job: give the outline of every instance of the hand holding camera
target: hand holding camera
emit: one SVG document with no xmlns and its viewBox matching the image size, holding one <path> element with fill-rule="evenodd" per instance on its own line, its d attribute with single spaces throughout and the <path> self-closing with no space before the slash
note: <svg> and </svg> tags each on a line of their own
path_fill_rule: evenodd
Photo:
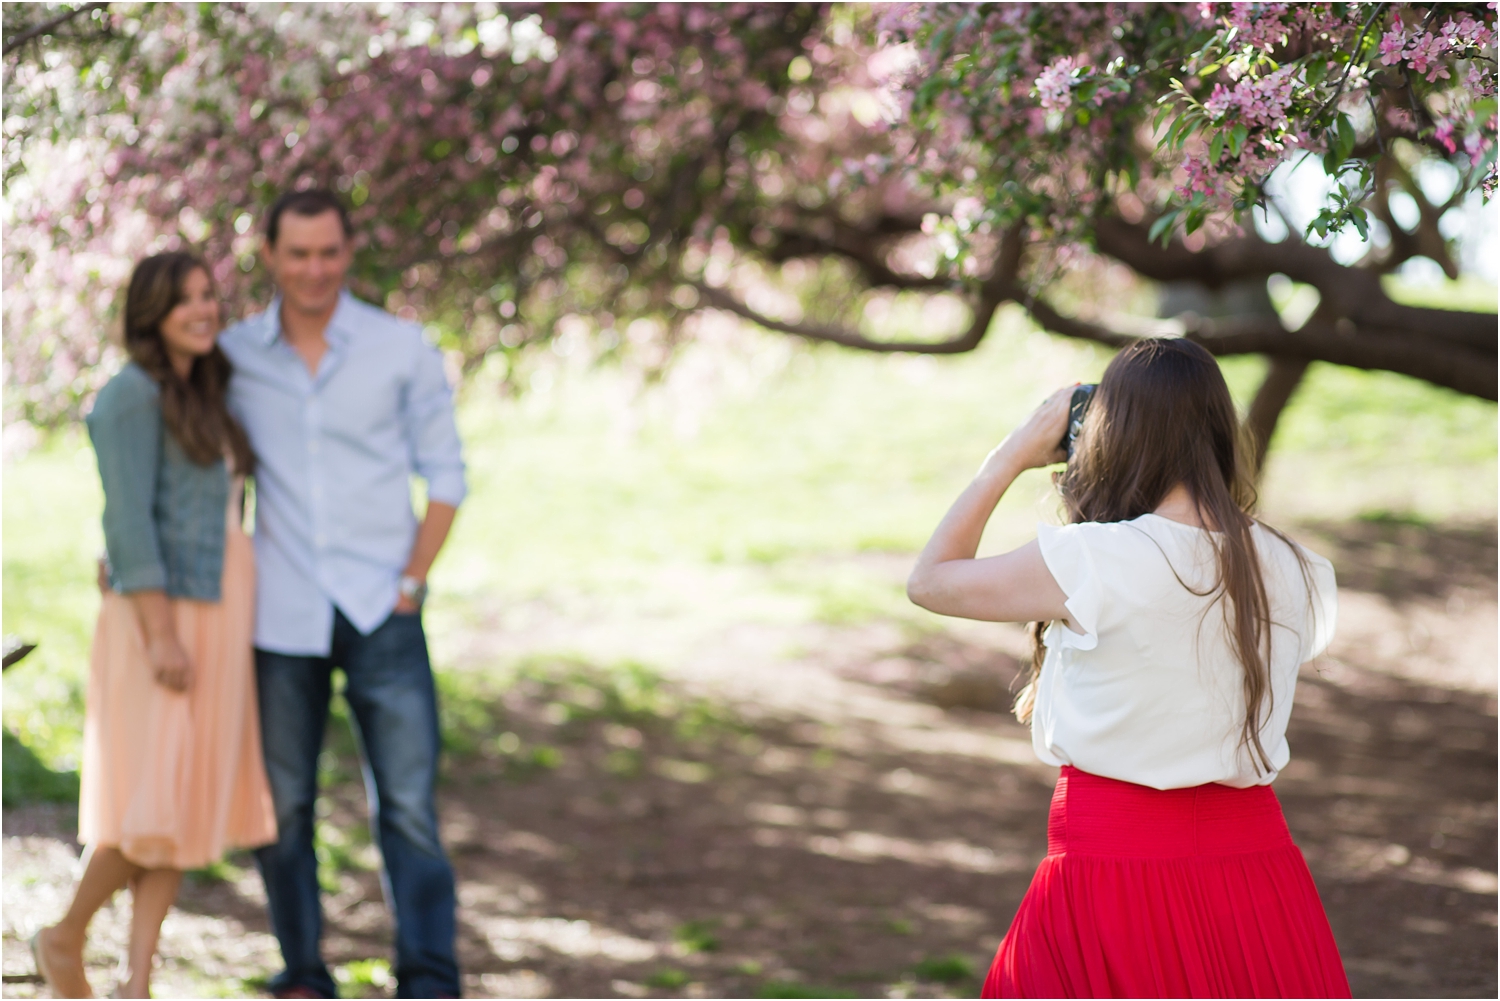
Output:
<svg viewBox="0 0 1500 1001">
<path fill-rule="evenodd" d="M 1000 466 L 1006 467 L 1011 476 L 1025 469 L 1048 466 L 1067 460 L 1094 386 L 1076 384 L 1055 391 L 1018 427 L 1007 436 L 987 457 L 982 474 Z"/>
</svg>

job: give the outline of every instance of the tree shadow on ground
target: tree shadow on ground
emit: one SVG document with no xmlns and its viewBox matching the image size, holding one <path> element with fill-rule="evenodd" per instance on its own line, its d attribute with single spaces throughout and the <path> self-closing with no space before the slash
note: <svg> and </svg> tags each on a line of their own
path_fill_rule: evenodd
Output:
<svg viewBox="0 0 1500 1001">
<path fill-rule="evenodd" d="M 1497 541 L 1496 524 L 1437 525 L 1391 516 L 1374 516 L 1348 521 L 1308 521 L 1298 524 L 1295 534 L 1334 562 L 1341 588 L 1378 594 L 1398 601 L 1419 597 L 1444 597 L 1457 590 L 1472 589 L 1493 595 L 1496 587 Z"/>
<path fill-rule="evenodd" d="M 688 742 L 646 726 L 596 720 L 557 740 L 557 766 L 513 778 L 478 753 L 452 763 L 444 796 L 447 835 L 462 884 L 462 958 L 479 994 L 533 989 L 566 996 L 641 995 L 771 996 L 833 994 L 935 996 L 971 994 L 1044 852 L 1051 772 L 1025 762 L 1027 733 L 1006 716 L 978 709 L 950 708 L 932 725 L 894 727 L 873 719 L 833 727 L 803 719 L 766 722 Z M 1295 837 L 1309 858 L 1358 996 L 1492 996 L 1495 990 L 1495 706 L 1492 698 L 1413 684 L 1331 661 L 1304 679 L 1289 735 L 1298 761 L 1277 784 Z M 363 926 L 337 916 L 338 961 L 386 953 L 384 923 Z M 507 726 L 525 728 L 523 703 L 513 701 Z M 966 666 L 984 657 L 983 650 L 959 651 Z M 927 695 L 940 701 L 952 691 L 934 683 Z M 355 823 L 357 797 L 340 805 Z"/>
<path fill-rule="evenodd" d="M 971 996 L 1043 853 L 1053 772 L 1032 761 L 1028 733 L 1006 714 L 1015 659 L 950 634 L 935 633 L 834 668 L 860 707 L 831 721 L 827 712 L 765 714 L 755 705 L 730 707 L 690 694 L 639 665 L 599 665 L 552 659 L 495 672 L 474 670 L 443 675 L 447 761 L 439 808 L 459 881 L 460 955 L 472 996 Z M 1496 992 L 1496 707 L 1493 695 L 1413 682 L 1333 655 L 1306 670 L 1289 732 L 1294 758 L 1275 786 L 1326 903 L 1356 996 L 1493 997 Z M 330 745 L 327 824 L 343 836 L 320 844 L 328 914 L 327 954 L 351 995 L 387 996 L 393 985 L 366 960 L 390 955 L 390 928 L 370 850 L 357 835 L 366 815 L 351 741 L 339 736 Z M 1392 601 L 1443 599 L 1455 587 L 1494 601 L 1494 533 L 1371 523 L 1306 529 L 1328 535 L 1343 583 L 1385 591 Z M 190 913 L 235 917 L 247 931 L 266 931 L 256 878 L 246 871 L 231 880 L 190 880 L 179 906 Z M 36 822 L 7 810 L 6 833 Z M 270 970 L 238 970 L 242 991 Z"/>
</svg>

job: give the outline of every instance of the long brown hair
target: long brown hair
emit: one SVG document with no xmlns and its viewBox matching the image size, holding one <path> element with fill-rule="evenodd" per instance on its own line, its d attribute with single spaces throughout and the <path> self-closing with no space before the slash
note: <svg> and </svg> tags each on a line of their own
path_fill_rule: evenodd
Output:
<svg viewBox="0 0 1500 1001">
<path fill-rule="evenodd" d="M 195 270 L 212 277 L 206 265 L 194 255 L 178 251 L 149 256 L 138 263 L 129 282 L 124 311 L 124 340 L 128 356 L 160 386 L 160 405 L 165 426 L 193 462 L 205 466 L 223 457 L 226 449 L 232 453 L 237 472 L 249 473 L 255 463 L 246 434 L 227 410 L 226 395 L 232 364 L 217 344 L 206 354 L 195 358 L 187 379 L 180 378 L 173 367 L 159 325 L 184 298 L 185 281 Z"/>
<path fill-rule="evenodd" d="M 1234 651 L 1243 668 L 1243 690 L 1246 712 L 1240 738 L 1258 772 L 1272 767 L 1258 731 L 1269 710 L 1271 612 L 1253 532 L 1256 495 L 1249 463 L 1249 441 L 1217 363 L 1206 349 L 1186 339 L 1148 338 L 1130 344 L 1110 362 L 1093 397 L 1072 457 L 1058 482 L 1070 522 L 1122 522 L 1153 512 L 1177 484 L 1184 484 L 1206 526 L 1216 558 L 1217 580 L 1204 594 L 1223 602 L 1226 628 Z M 1025 723 L 1030 719 L 1044 651 L 1041 640 L 1046 623 L 1034 623 L 1032 631 L 1035 642 L 1031 678 L 1016 700 L 1016 715 Z M 1293 551 L 1307 576 L 1305 559 L 1297 546 L 1272 529 Z"/>
</svg>

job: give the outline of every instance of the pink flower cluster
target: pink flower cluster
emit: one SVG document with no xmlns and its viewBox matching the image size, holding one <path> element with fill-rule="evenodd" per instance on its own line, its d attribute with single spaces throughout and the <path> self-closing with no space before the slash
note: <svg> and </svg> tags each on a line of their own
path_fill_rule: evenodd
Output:
<svg viewBox="0 0 1500 1001">
<path fill-rule="evenodd" d="M 1217 83 L 1211 95 L 1204 103 L 1206 109 L 1217 121 L 1232 116 L 1248 127 L 1276 127 L 1285 123 L 1295 83 L 1295 67 L 1285 66 L 1262 77 L 1243 77 L 1231 89 Z"/>
<path fill-rule="evenodd" d="M 1407 31 L 1398 14 L 1391 29 L 1383 34 L 1379 44 L 1380 60 L 1386 66 L 1403 64 L 1430 83 L 1449 78 L 1448 61 L 1477 55 L 1488 56 L 1495 43 L 1495 31 L 1465 12 L 1444 24 L 1438 33 L 1420 29 Z"/>
<path fill-rule="evenodd" d="M 1080 61 L 1071 56 L 1064 56 L 1054 61 L 1036 77 L 1035 88 L 1041 107 L 1047 111 L 1062 111 L 1071 103 L 1072 89 L 1080 68 Z"/>
<path fill-rule="evenodd" d="M 1199 14 L 1205 20 L 1218 20 L 1232 37 L 1233 48 L 1270 52 L 1290 42 L 1294 36 L 1313 37 L 1335 30 L 1344 23 L 1332 3 L 1200 3 Z"/>
<path fill-rule="evenodd" d="M 125 265 L 144 252 L 186 245 L 203 251 L 235 312 L 266 300 L 267 290 L 253 259 L 260 212 L 278 191 L 315 184 L 335 187 L 349 197 L 360 251 L 353 287 L 404 315 L 420 315 L 472 363 L 491 350 L 549 338 L 549 324 L 565 313 L 600 316 L 601 331 L 617 321 L 623 298 L 636 316 L 669 313 L 683 250 L 724 224 L 748 233 L 777 203 L 816 204 L 847 133 L 866 134 L 847 107 L 819 106 L 818 80 L 793 85 L 786 66 L 804 56 L 820 78 L 836 78 L 838 59 L 863 68 L 868 55 L 819 43 L 817 12 L 734 2 L 721 5 L 504 5 L 437 4 L 269 7 L 162 5 L 143 14 L 124 8 L 119 18 L 150 17 L 139 33 L 154 56 L 115 67 L 115 86 L 67 93 L 71 105 L 60 129 L 93 135 L 66 168 L 42 170 L 9 193 L 28 199 L 5 244 L 6 363 L 24 378 L 83 369 L 99 353 L 108 313 L 121 276 L 97 266 L 101 259 Z M 50 384 L 23 398 L 7 394 L 8 413 L 49 423 L 76 409 L 89 384 L 65 394 Z M 78 85 L 79 69 L 68 64 L 16 78 L 37 93 Z M 126 221 L 141 223 L 128 245 L 118 241 Z M 108 274 L 86 286 L 78 274 Z"/>
</svg>

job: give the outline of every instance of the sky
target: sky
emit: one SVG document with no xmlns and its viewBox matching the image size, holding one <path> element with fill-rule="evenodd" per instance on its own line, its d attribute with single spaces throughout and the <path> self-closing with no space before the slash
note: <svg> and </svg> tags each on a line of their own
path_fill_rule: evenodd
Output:
<svg viewBox="0 0 1500 1001">
<path fill-rule="evenodd" d="M 1460 206 L 1445 215 L 1440 224 L 1444 236 L 1457 241 L 1461 272 L 1495 286 L 1500 268 L 1500 203 L 1485 205 L 1480 194 L 1474 190 Z M 1300 231 L 1318 214 L 1334 182 L 1323 170 L 1318 157 L 1309 154 L 1278 167 L 1266 184 L 1266 192 Z M 1369 241 L 1350 228 L 1326 241 L 1335 260 L 1350 265 L 1363 257 L 1373 244 L 1383 246 L 1389 241 L 1387 231 L 1380 221 L 1373 219 Z M 1416 178 L 1431 202 L 1439 203 L 1450 196 L 1459 179 L 1458 171 L 1448 163 L 1427 158 L 1419 166 Z M 1424 257 L 1410 260 L 1398 271 L 1404 279 L 1417 284 L 1440 284 L 1446 279 L 1436 263 Z M 1286 236 L 1286 226 L 1276 214 L 1255 210 L 1256 227 L 1264 238 L 1278 242 Z M 1408 195 L 1402 193 L 1391 196 L 1392 214 L 1400 225 L 1413 225 L 1417 217 L 1417 207 Z"/>
</svg>

